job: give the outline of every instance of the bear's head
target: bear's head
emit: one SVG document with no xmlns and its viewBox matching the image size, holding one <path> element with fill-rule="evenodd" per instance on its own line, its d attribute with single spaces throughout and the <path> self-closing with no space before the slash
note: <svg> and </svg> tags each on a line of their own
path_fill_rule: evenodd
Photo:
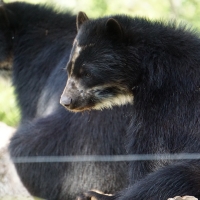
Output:
<svg viewBox="0 0 200 200">
<path fill-rule="evenodd" d="M 85 13 L 79 12 L 77 19 L 77 26 L 78 32 L 74 42 L 69 61 L 67 65 L 68 80 L 60 100 L 60 103 L 70 111 L 77 112 L 94 109 L 100 110 L 104 108 L 111 108 L 116 105 L 123 105 L 129 103 L 133 103 L 133 88 L 137 83 L 141 73 L 138 69 L 138 63 L 137 50 L 135 47 L 135 54 L 129 55 L 128 39 L 125 34 L 122 24 L 119 22 L 120 16 L 116 16 L 116 18 L 110 17 L 102 18 L 95 20 L 89 20 Z M 134 71 L 134 77 L 129 72 L 129 67 L 135 67 L 130 70 Z M 132 59 L 135 66 L 130 66 L 130 59 Z"/>
</svg>

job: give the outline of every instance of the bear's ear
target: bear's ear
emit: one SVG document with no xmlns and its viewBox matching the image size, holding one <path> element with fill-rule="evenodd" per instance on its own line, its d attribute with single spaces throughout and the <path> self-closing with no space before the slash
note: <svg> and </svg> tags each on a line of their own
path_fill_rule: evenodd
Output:
<svg viewBox="0 0 200 200">
<path fill-rule="evenodd" d="M 122 39 L 124 35 L 123 30 L 120 24 L 117 20 L 113 18 L 109 18 L 106 23 L 106 30 L 109 35 L 113 37 L 112 38 L 118 39 Z"/>
<path fill-rule="evenodd" d="M 89 20 L 89 19 L 85 13 L 80 11 L 77 16 L 76 21 L 77 30 L 79 30 L 81 25 L 86 21 Z"/>
</svg>

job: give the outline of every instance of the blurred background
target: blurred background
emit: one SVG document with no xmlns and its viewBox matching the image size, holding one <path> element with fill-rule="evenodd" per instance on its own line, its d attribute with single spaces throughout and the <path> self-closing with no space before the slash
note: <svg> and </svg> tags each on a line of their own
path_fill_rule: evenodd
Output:
<svg viewBox="0 0 200 200">
<path fill-rule="evenodd" d="M 151 19 L 157 19 L 168 20 L 175 19 L 179 22 L 183 22 L 188 24 L 188 26 L 192 26 L 196 29 L 200 31 L 200 0 L 26 0 L 26 2 L 37 4 L 46 4 L 52 6 L 61 11 L 68 10 L 75 14 L 79 11 L 85 11 L 89 17 L 99 17 L 105 15 L 120 14 L 118 13 L 127 14 L 133 16 L 144 16 Z M 20 116 L 15 99 L 14 95 L 14 91 L 11 82 L 11 76 L 9 75 L 1 74 L 0 79 L 0 122 L 3 122 L 10 126 L 17 127 Z M 13 0 L 4 0 L 5 3 L 13 2 Z"/>
</svg>

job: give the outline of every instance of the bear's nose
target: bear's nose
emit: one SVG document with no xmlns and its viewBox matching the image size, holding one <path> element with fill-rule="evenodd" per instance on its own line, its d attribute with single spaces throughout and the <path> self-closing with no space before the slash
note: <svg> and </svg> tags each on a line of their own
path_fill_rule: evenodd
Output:
<svg viewBox="0 0 200 200">
<path fill-rule="evenodd" d="M 62 105 L 66 107 L 69 107 L 72 102 L 72 98 L 71 97 L 61 96 L 60 103 Z"/>
</svg>

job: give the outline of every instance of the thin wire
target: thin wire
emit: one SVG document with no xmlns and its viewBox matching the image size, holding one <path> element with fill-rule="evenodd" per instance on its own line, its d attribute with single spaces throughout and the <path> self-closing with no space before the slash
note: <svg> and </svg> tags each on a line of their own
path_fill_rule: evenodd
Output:
<svg viewBox="0 0 200 200">
<path fill-rule="evenodd" d="M 12 159 L 14 163 L 52 163 L 57 162 L 55 163 L 74 162 L 113 162 L 138 161 L 142 161 L 149 160 L 147 161 L 154 160 L 189 160 L 200 159 L 200 153 L 181 153 L 179 154 L 144 154 L 124 155 L 90 155 L 70 156 L 41 156 L 21 157 L 13 157 Z"/>
</svg>

